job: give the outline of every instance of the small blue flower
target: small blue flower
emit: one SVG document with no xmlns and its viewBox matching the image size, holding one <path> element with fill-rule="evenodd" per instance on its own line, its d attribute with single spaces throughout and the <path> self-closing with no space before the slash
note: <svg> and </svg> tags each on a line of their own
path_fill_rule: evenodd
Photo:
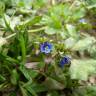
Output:
<svg viewBox="0 0 96 96">
<path fill-rule="evenodd" d="M 86 19 L 80 19 L 79 22 L 82 23 L 86 23 Z"/>
<path fill-rule="evenodd" d="M 60 67 L 62 67 L 63 68 L 66 63 L 67 65 L 70 61 L 70 58 L 66 56 L 65 56 L 61 59 L 60 63 Z"/>
<path fill-rule="evenodd" d="M 41 44 L 40 47 L 40 51 L 46 54 L 50 53 L 52 51 L 52 47 L 53 47 L 51 43 L 47 42 L 45 42 Z"/>
</svg>

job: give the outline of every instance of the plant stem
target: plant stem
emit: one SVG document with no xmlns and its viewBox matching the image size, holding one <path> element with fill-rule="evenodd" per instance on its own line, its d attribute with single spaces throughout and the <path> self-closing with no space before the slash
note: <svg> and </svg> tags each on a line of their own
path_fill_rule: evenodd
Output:
<svg viewBox="0 0 96 96">
<path fill-rule="evenodd" d="M 32 30 L 28 30 L 28 33 L 32 33 L 44 30 L 45 28 L 46 30 L 46 26 L 36 29 Z M 5 38 L 5 39 L 9 39 L 17 34 L 15 33 L 14 33 L 6 37 Z"/>
<path fill-rule="evenodd" d="M 6 37 L 4 38 L 7 39 L 8 39 L 16 35 L 16 33 L 14 33 L 10 35 Z"/>
<path fill-rule="evenodd" d="M 30 30 L 27 31 L 30 33 L 41 31 L 47 28 L 46 27 L 46 26 L 36 29 Z"/>
</svg>

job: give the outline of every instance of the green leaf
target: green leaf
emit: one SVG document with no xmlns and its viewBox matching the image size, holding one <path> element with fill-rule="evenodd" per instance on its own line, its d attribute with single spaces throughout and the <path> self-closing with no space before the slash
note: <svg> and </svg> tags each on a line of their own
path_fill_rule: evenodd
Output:
<svg viewBox="0 0 96 96">
<path fill-rule="evenodd" d="M 19 69 L 23 74 L 28 81 L 31 79 L 31 78 L 28 71 L 27 70 L 22 64 L 19 68 Z"/>
<path fill-rule="evenodd" d="M 10 80 L 11 78 L 11 82 L 13 85 L 17 85 L 19 77 L 19 74 L 18 74 L 16 69 L 13 69 L 11 75 Z"/>
<path fill-rule="evenodd" d="M 7 79 L 5 77 L 0 74 L 0 82 L 5 81 Z"/>
<path fill-rule="evenodd" d="M 43 84 L 47 87 L 48 87 L 49 90 L 57 90 L 55 89 L 59 90 L 62 90 L 64 87 L 64 85 L 54 79 L 53 79 L 49 77 L 48 77 L 44 83 Z"/>
<path fill-rule="evenodd" d="M 85 38 L 80 40 L 73 46 L 72 50 L 77 51 L 83 50 L 81 51 L 88 49 L 91 45 L 92 47 L 92 43 L 93 45 L 96 41 L 94 37 L 87 37 Z"/>
<path fill-rule="evenodd" d="M 16 93 L 12 92 L 11 91 L 9 96 L 16 96 Z"/>
<path fill-rule="evenodd" d="M 81 60 L 72 60 L 71 64 L 70 69 L 71 78 L 73 79 L 86 80 L 88 79 L 88 76 L 96 73 L 96 60 L 92 59 L 85 59 Z"/>
<path fill-rule="evenodd" d="M 9 30 L 13 32 L 12 28 L 10 26 L 10 17 L 8 15 L 4 14 L 3 20 L 4 19 L 3 23 L 2 23 L 4 27 L 9 29 Z"/>
<path fill-rule="evenodd" d="M 27 94 L 27 90 L 25 89 L 21 86 L 20 85 L 20 89 L 22 93 L 22 96 L 29 96 Z"/>
<path fill-rule="evenodd" d="M 20 17 L 18 16 L 19 17 L 14 17 L 12 18 L 8 15 L 4 14 L 3 19 L 1 19 L 1 21 L 0 25 L 4 27 L 4 28 L 8 28 L 9 30 L 13 32 L 16 26 L 20 24 Z"/>
<path fill-rule="evenodd" d="M 48 0 L 32 0 L 35 2 L 33 4 L 35 8 L 39 9 L 40 8 L 44 6 L 48 3 Z"/>
<path fill-rule="evenodd" d="M 39 74 L 38 73 L 37 71 L 30 69 L 32 70 L 28 70 L 29 74 L 30 74 L 31 78 L 37 78 L 35 77 Z"/>
<path fill-rule="evenodd" d="M 0 57 L 2 61 L 3 60 L 5 59 L 5 61 L 10 62 L 12 62 L 13 64 L 13 62 L 17 64 L 19 64 L 18 60 L 15 59 L 7 55 L 3 54 L 0 53 Z"/>
<path fill-rule="evenodd" d="M 76 37 L 77 36 L 76 27 L 70 24 L 66 24 L 66 28 L 68 32 L 69 35 L 73 37 Z"/>
<path fill-rule="evenodd" d="M 44 68 L 45 67 L 45 63 L 43 62 L 38 62 L 37 66 L 36 67 L 40 69 Z"/>
<path fill-rule="evenodd" d="M 45 29 L 45 33 L 49 35 L 52 35 L 57 33 L 59 31 L 55 29 L 50 27 L 48 27 Z"/>
<path fill-rule="evenodd" d="M 94 0 L 86 0 L 85 2 L 87 3 L 88 7 L 87 6 L 88 9 L 95 8 L 96 6 L 96 1 Z"/>
<path fill-rule="evenodd" d="M 36 91 L 35 93 L 35 89 L 34 91 L 31 86 L 26 86 L 26 90 L 32 94 L 32 96 L 37 96 Z"/>
<path fill-rule="evenodd" d="M 21 25 L 27 26 L 31 26 L 37 23 L 41 20 L 42 17 L 40 16 L 36 16 L 34 17 L 29 19 L 24 21 L 25 22 L 21 22 Z"/>
<path fill-rule="evenodd" d="M 94 45 L 89 47 L 88 50 L 88 52 L 92 58 L 96 59 L 96 45 L 94 43 Z"/>
<path fill-rule="evenodd" d="M 12 30 L 15 30 L 15 27 L 20 24 L 21 20 L 20 22 L 20 16 L 16 17 L 10 18 L 11 19 L 10 22 L 10 26 Z"/>
<path fill-rule="evenodd" d="M 48 13 L 50 13 L 48 15 L 44 15 L 41 21 L 41 24 L 45 24 L 51 28 L 57 29 L 61 29 L 62 28 L 62 24 L 63 16 L 62 17 L 63 13 L 63 9 L 62 11 L 63 7 L 63 5 L 57 5 L 59 6 L 54 6 L 51 8 L 50 9 Z"/>
<path fill-rule="evenodd" d="M 58 4 L 60 5 L 54 5 L 54 6 L 50 8 L 49 12 L 51 16 L 53 15 L 57 17 L 60 17 L 62 14 L 63 16 L 64 8 L 67 4 L 65 6 L 62 4 Z"/>
<path fill-rule="evenodd" d="M 96 8 L 96 4 L 92 4 L 94 5 L 89 5 L 87 8 L 89 9 Z"/>
<path fill-rule="evenodd" d="M 67 39 L 66 39 L 64 43 L 66 48 L 71 48 L 75 45 L 76 41 L 77 40 L 71 37 Z"/>
<path fill-rule="evenodd" d="M 10 83 L 9 82 L 5 82 L 1 84 L 0 85 L 0 92 L 4 91 L 2 90 L 7 90 L 7 92 L 9 91 L 6 89 L 10 89 L 7 87 L 10 87 Z M 7 95 L 8 96 L 8 92 Z M 11 85 L 11 87 L 12 87 L 12 86 Z M 0 93 L 0 95 L 1 95 L 1 94 Z M 5 95 L 4 94 L 4 96 L 5 96 Z"/>
<path fill-rule="evenodd" d="M 64 28 L 63 32 L 62 29 L 59 33 L 63 40 L 64 39 L 67 37 L 67 32 Z"/>
<path fill-rule="evenodd" d="M 4 2 L 0 1 L 0 15 L 2 15 L 3 14 L 5 9 L 5 5 Z"/>
<path fill-rule="evenodd" d="M 86 12 L 84 8 L 82 7 L 80 7 L 76 9 L 74 7 L 74 13 L 73 11 L 72 18 L 75 20 L 81 18 L 85 16 L 85 12 Z"/>
<path fill-rule="evenodd" d="M 51 18 L 52 21 L 50 25 L 49 23 L 50 28 L 52 26 L 54 28 L 59 29 L 63 28 L 62 27 L 61 21 L 57 18 L 59 17 L 56 17 L 56 15 L 52 15 Z"/>
<path fill-rule="evenodd" d="M 13 0 L 13 3 L 17 4 L 15 6 L 17 5 L 18 7 L 27 9 L 31 9 L 32 7 L 32 0 L 17 0 L 14 2 Z"/>
<path fill-rule="evenodd" d="M 39 84 L 33 83 L 35 84 L 31 84 L 33 85 L 29 87 L 33 87 L 32 88 L 36 93 L 48 91 L 48 87 L 47 87 L 43 84 Z"/>
<path fill-rule="evenodd" d="M 22 34 L 18 34 L 20 35 L 19 38 L 20 44 L 22 55 L 22 63 L 25 64 L 26 60 L 26 53 L 25 42 L 24 38 Z"/>
<path fill-rule="evenodd" d="M 59 93 L 60 92 L 55 91 L 51 91 L 53 92 L 48 93 L 48 96 L 60 96 Z"/>
<path fill-rule="evenodd" d="M 0 38 L 0 47 L 1 47 L 8 42 L 7 41 L 5 38 L 1 37 Z"/>
<path fill-rule="evenodd" d="M 88 94 L 90 91 L 90 96 L 95 96 L 96 92 L 96 85 L 92 85 L 94 86 L 87 86 L 87 89 L 86 87 Z M 92 95 L 93 94 L 95 95 Z"/>
</svg>

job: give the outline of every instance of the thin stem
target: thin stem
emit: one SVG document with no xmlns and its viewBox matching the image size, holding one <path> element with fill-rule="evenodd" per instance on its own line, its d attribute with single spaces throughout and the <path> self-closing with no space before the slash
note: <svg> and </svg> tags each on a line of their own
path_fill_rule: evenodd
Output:
<svg viewBox="0 0 96 96">
<path fill-rule="evenodd" d="M 8 39 L 16 35 L 16 33 L 14 33 L 10 35 L 6 37 L 4 38 L 7 39 Z"/>
<path fill-rule="evenodd" d="M 46 27 L 45 25 L 44 27 L 42 27 L 38 29 L 28 30 L 29 34 L 30 33 L 41 31 L 47 28 Z"/>
<path fill-rule="evenodd" d="M 44 27 L 38 28 L 40 29 L 28 30 L 28 33 L 31 33 L 41 31 L 47 28 L 46 27 L 45 25 Z M 15 33 L 14 33 L 6 37 L 5 38 L 5 39 L 9 39 L 17 34 Z"/>
</svg>

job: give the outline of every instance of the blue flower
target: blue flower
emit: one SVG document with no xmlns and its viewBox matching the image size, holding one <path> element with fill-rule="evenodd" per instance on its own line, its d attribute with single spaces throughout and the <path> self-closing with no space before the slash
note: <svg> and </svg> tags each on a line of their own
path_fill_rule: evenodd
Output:
<svg viewBox="0 0 96 96">
<path fill-rule="evenodd" d="M 60 63 L 60 67 L 64 67 L 64 65 L 69 63 L 70 62 L 70 58 L 66 56 L 65 56 L 61 59 Z"/>
<path fill-rule="evenodd" d="M 80 23 L 84 23 L 85 24 L 86 23 L 86 19 L 80 19 L 79 21 Z"/>
<path fill-rule="evenodd" d="M 40 47 L 40 51 L 46 54 L 50 53 L 52 51 L 52 47 L 53 47 L 51 43 L 47 42 L 45 42 L 41 44 Z"/>
</svg>

